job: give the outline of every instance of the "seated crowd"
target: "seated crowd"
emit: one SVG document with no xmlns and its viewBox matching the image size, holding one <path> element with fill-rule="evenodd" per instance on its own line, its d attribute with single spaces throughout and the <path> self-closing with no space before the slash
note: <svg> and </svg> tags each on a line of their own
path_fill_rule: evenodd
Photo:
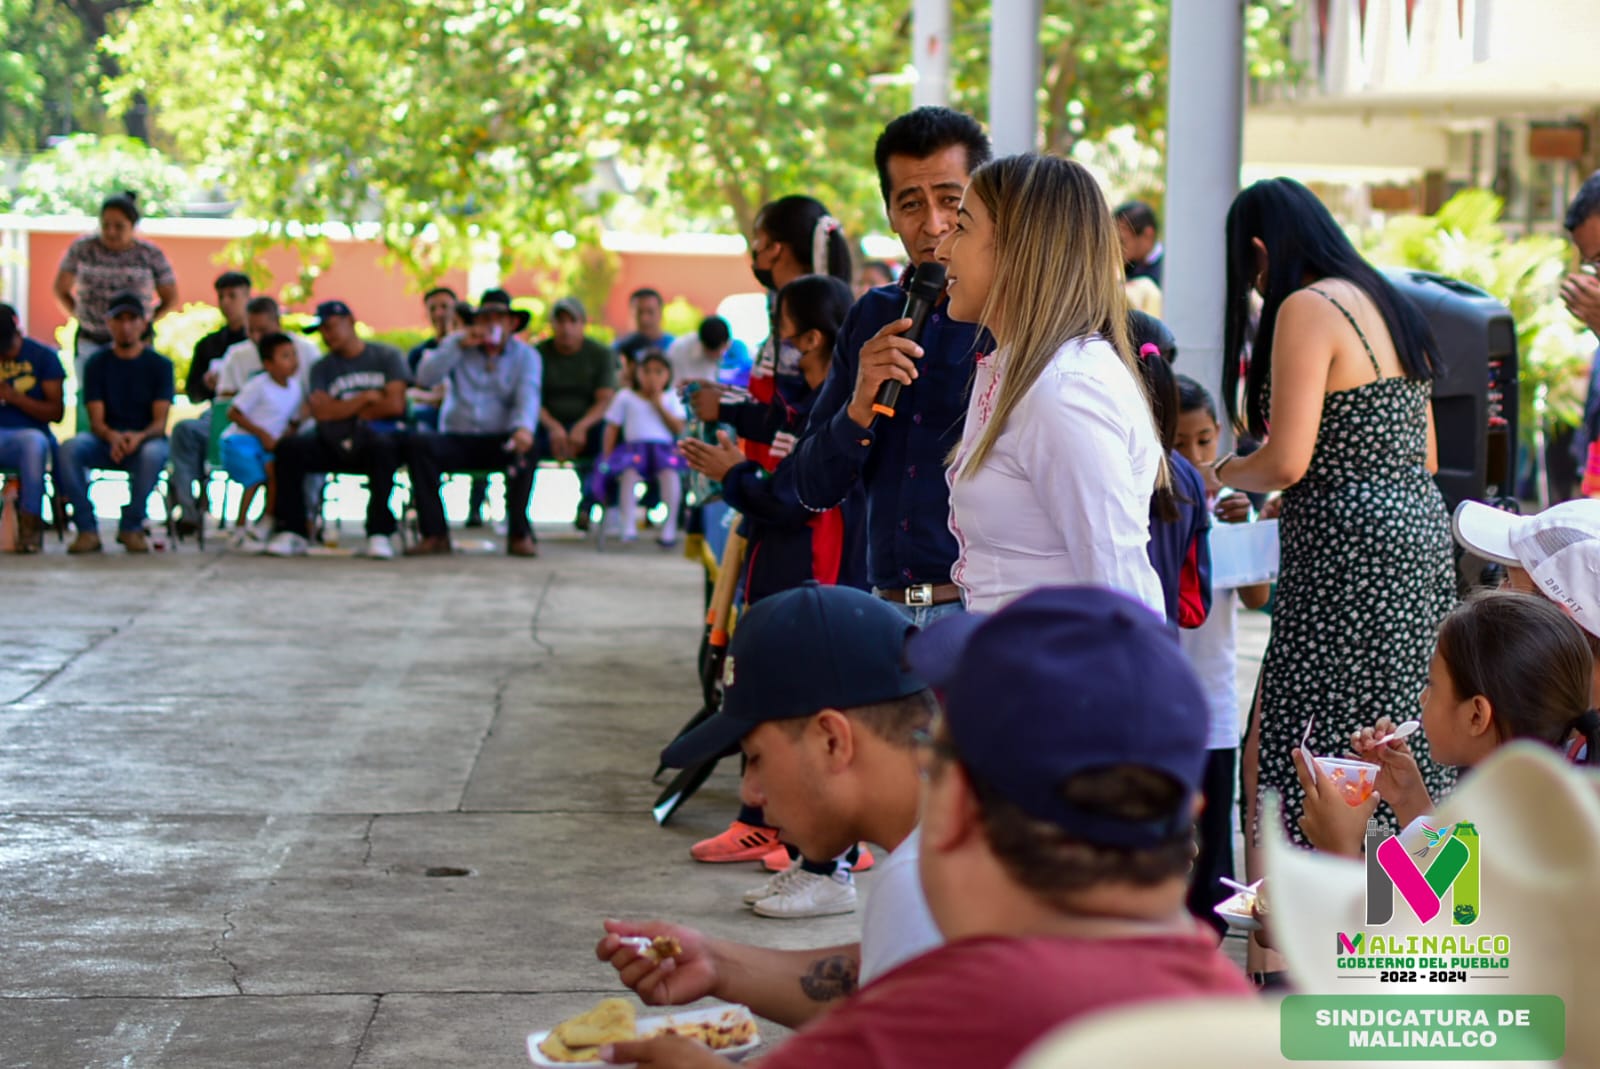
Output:
<svg viewBox="0 0 1600 1069">
<path fill-rule="evenodd" d="M 553 302 L 549 336 L 535 343 L 523 338 L 532 318 L 502 289 L 489 289 L 475 308 L 444 287 L 429 291 L 423 302 L 435 335 L 406 355 L 357 331 L 355 312 L 341 300 L 323 301 L 303 333 L 285 333 L 275 299 L 253 294 L 248 276 L 228 271 L 214 282 L 223 325 L 196 344 L 184 391 L 201 413 L 168 427 L 175 390 L 174 362 L 151 346 L 153 313 L 138 292 L 120 293 L 107 302 L 104 319 L 109 345 L 88 350 L 82 362 L 78 434 L 58 444 L 50 426 L 66 415 L 66 371 L 53 349 L 23 334 L 15 310 L 0 305 L 0 469 L 18 481 L 16 551 L 40 552 L 47 476 L 53 477 L 56 517 L 69 516 L 77 531 L 68 553 L 98 553 L 103 545 L 89 490 L 96 471 L 124 472 L 130 495 L 116 537 L 129 553 L 149 552 L 147 503 L 170 463 L 168 504 L 178 536 L 194 534 L 206 520 L 209 454 L 220 452 L 222 472 L 243 487 L 234 547 L 284 557 L 307 553 L 316 535 L 325 475 L 361 475 L 367 480 L 366 555 L 393 558 L 398 521 L 391 503 L 397 473 L 408 470 L 419 538 L 407 555 L 449 553 L 451 542 L 440 492 L 440 478 L 458 472 L 474 476 L 468 526 L 480 525 L 488 473 L 504 475 L 508 554 L 524 558 L 538 555 L 528 509 L 540 460 L 570 462 L 584 488 L 573 523 L 586 531 L 595 505 L 620 503 L 609 522 L 626 541 L 637 535 L 633 491 L 647 480 L 646 507 L 665 502 L 669 514 L 659 541 L 673 545 L 682 490 L 676 442 L 688 415 L 671 384 L 675 364 L 698 376 L 738 346 L 721 317 L 705 320 L 691 350 L 660 331 L 662 297 L 642 289 L 629 302 L 640 328 L 610 349 L 588 334 L 585 307 L 571 296 Z"/>
</svg>

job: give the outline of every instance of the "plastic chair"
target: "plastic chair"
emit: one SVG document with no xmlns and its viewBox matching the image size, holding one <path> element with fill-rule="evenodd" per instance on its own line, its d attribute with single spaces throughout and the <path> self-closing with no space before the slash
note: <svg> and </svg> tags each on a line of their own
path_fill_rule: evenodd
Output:
<svg viewBox="0 0 1600 1069">
<path fill-rule="evenodd" d="M 64 502 L 57 491 L 54 470 L 47 470 L 42 501 L 42 509 L 48 509 L 50 518 L 49 526 L 55 531 L 59 542 L 64 542 L 68 524 Z M 0 466 L 0 481 L 21 477 L 18 469 Z"/>
<path fill-rule="evenodd" d="M 222 506 L 218 515 L 219 529 L 225 529 L 228 522 L 230 495 L 232 480 L 226 475 L 222 453 L 222 438 L 230 423 L 229 415 L 233 402 L 232 398 L 218 398 L 213 401 L 210 409 L 207 450 L 201 483 L 201 503 L 205 511 L 210 511 L 210 487 L 215 477 L 220 475 L 223 489 Z M 204 525 L 202 524 L 198 542 L 199 548 L 204 549 Z"/>
</svg>

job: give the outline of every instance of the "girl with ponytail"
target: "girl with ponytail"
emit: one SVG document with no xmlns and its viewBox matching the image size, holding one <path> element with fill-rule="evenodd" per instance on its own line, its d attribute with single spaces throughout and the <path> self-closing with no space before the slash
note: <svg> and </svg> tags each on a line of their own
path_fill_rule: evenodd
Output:
<svg viewBox="0 0 1600 1069">
<path fill-rule="evenodd" d="M 1421 700 L 1421 724 L 1435 763 L 1469 769 L 1509 742 L 1528 738 L 1572 754 L 1586 743 L 1585 764 L 1600 764 L 1600 714 L 1591 707 L 1592 655 L 1584 632 L 1556 605 L 1540 596 L 1503 590 L 1483 592 L 1462 603 L 1442 623 Z M 1379 764 L 1376 794 L 1392 808 L 1401 827 L 1431 812 L 1435 805 L 1409 746 L 1402 738 L 1374 744 L 1395 729 L 1388 719 L 1352 736 L 1352 749 L 1361 759 Z M 1365 818 L 1334 792 L 1327 792 L 1329 810 L 1364 826 Z M 1304 783 L 1304 758 L 1295 750 Z"/>
<path fill-rule="evenodd" d="M 787 436 L 773 444 L 783 430 L 784 414 L 812 393 L 800 366 L 803 353 L 783 341 L 777 328 L 775 293 L 806 275 L 831 276 L 848 284 L 853 276 L 850 246 L 839 223 L 821 202 L 809 196 L 791 195 L 769 202 L 757 212 L 751 246 L 752 275 L 769 293 L 773 317 L 771 334 L 757 354 L 750 375 L 748 394 L 704 386 L 692 395 L 696 414 L 703 422 L 728 424 L 738 434 L 745 456 L 771 471 L 788 451 L 793 441 Z"/>
</svg>

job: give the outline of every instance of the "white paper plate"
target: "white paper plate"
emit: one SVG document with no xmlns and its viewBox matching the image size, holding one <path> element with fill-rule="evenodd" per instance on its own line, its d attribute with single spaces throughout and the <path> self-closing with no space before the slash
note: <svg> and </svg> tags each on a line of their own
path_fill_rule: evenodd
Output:
<svg viewBox="0 0 1600 1069">
<path fill-rule="evenodd" d="M 690 1024 L 719 1021 L 726 1016 L 731 1023 L 752 1019 L 749 1009 L 741 1005 L 721 1005 L 698 1010 L 639 1018 L 637 1022 L 637 1031 L 641 1038 L 672 1024 Z M 579 1062 L 556 1062 L 545 1056 L 538 1046 L 550 1033 L 550 1029 L 529 1034 L 527 1038 L 527 1049 L 533 1064 L 547 1067 L 606 1066 L 615 1064 L 597 1061 Z M 740 1061 L 761 1046 L 760 1036 L 756 1035 L 749 1043 L 714 1052 L 733 1061 Z M 619 1063 L 630 1066 L 635 1063 Z"/>
<path fill-rule="evenodd" d="M 1250 911 L 1253 897 L 1241 891 L 1213 907 L 1214 911 L 1226 921 L 1229 927 L 1235 930 L 1252 932 L 1261 930 L 1262 926 Z"/>
</svg>

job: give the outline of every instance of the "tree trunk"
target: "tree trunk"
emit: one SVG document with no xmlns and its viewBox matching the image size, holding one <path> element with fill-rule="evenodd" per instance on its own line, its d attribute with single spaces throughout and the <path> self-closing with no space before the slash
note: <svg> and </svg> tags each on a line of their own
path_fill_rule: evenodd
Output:
<svg viewBox="0 0 1600 1069">
<path fill-rule="evenodd" d="M 96 49 L 102 78 L 109 82 L 122 74 L 115 56 L 97 49 L 98 42 L 107 35 L 110 16 L 119 11 L 143 6 L 149 0 L 63 0 L 64 5 L 78 17 L 86 44 Z M 121 118 L 128 136 L 149 144 L 149 113 L 147 101 L 142 93 L 136 93 L 131 105 Z"/>
</svg>

